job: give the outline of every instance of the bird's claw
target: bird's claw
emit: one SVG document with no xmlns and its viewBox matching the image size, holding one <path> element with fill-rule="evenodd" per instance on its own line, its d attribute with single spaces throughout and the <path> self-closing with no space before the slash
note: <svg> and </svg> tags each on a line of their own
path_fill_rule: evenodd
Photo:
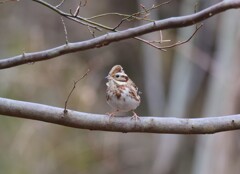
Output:
<svg viewBox="0 0 240 174">
<path fill-rule="evenodd" d="M 133 114 L 133 117 L 132 115 L 131 120 L 135 120 L 135 121 L 139 120 L 140 122 L 140 117 L 133 111 L 132 110 Z"/>
<path fill-rule="evenodd" d="M 109 116 L 109 122 L 111 118 L 113 118 L 118 111 L 114 111 L 112 112 L 108 112 L 105 114 Z"/>
</svg>

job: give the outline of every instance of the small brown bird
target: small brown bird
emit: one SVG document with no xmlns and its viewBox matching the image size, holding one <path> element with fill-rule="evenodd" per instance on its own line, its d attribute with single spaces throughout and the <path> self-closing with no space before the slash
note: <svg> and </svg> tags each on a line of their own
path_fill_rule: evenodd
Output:
<svg viewBox="0 0 240 174">
<path fill-rule="evenodd" d="M 123 70 L 122 66 L 118 65 L 114 65 L 116 66 L 113 66 L 109 73 L 107 77 L 108 81 L 106 84 L 108 89 L 106 91 L 107 103 L 115 110 L 111 113 L 108 114 L 113 117 L 116 113 L 121 112 L 125 112 L 132 111 L 133 115 L 131 119 L 139 119 L 138 115 L 133 111 L 139 106 L 141 101 L 139 95 L 137 86 L 134 83 Z"/>
</svg>

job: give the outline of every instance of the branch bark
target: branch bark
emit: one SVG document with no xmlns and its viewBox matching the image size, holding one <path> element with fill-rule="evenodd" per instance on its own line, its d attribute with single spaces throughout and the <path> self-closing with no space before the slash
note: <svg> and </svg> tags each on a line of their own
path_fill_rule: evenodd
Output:
<svg viewBox="0 0 240 174">
<path fill-rule="evenodd" d="M 38 52 L 29 53 L 25 53 L 14 57 L 6 58 L 0 60 L 0 69 L 8 68 L 28 63 L 46 60 L 69 53 L 86 50 L 94 48 L 99 48 L 107 45 L 111 43 L 131 38 L 159 30 L 163 30 L 173 28 L 178 28 L 183 27 L 190 26 L 213 16 L 227 10 L 238 8 L 240 8 L 240 0 L 230 0 L 226 1 L 223 1 L 205 9 L 196 13 L 189 15 L 178 17 L 173 17 L 146 24 L 138 27 L 132 28 L 126 30 L 108 34 L 95 38 L 81 42 L 71 43 L 50 49 Z"/>
<path fill-rule="evenodd" d="M 141 117 L 139 121 L 134 121 L 129 118 L 131 117 L 116 117 L 109 119 L 109 116 L 105 115 L 100 115 L 96 114 L 86 113 L 69 110 L 65 114 L 63 108 L 54 107 L 40 104 L 26 102 L 13 100 L 10 99 L 0 98 L 0 114 L 8 116 L 30 119 L 42 121 L 61 125 L 76 128 L 94 130 L 108 131 L 117 132 L 125 132 L 123 133 L 132 132 L 157 133 L 184 134 L 207 134 L 233 130 L 240 129 L 240 114 L 236 115 L 223 116 L 219 117 L 202 118 L 198 118 L 188 119 L 168 117 L 169 118 L 153 117 Z"/>
</svg>

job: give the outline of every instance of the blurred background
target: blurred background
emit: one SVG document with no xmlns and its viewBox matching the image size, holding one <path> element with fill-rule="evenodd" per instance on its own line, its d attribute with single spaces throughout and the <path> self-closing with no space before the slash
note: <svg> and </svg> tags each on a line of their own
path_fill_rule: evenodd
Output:
<svg viewBox="0 0 240 174">
<path fill-rule="evenodd" d="M 105 100 L 106 81 L 105 77 L 113 65 L 120 64 L 124 67 L 125 71 L 135 82 L 142 93 L 142 103 L 136 112 L 140 115 L 168 117 L 185 117 L 189 118 L 219 116 L 239 113 L 240 109 L 240 33 L 239 10 L 231 10 L 206 20 L 203 27 L 192 40 L 185 44 L 163 52 L 132 39 L 111 44 L 105 47 L 69 54 L 53 59 L 6 69 L 0 71 L 0 97 L 45 104 L 53 106 L 63 107 L 67 96 L 73 85 L 73 81 L 79 79 L 89 67 L 91 71 L 86 78 L 79 82 L 68 104 L 70 109 L 86 112 L 102 114 L 111 111 Z M 133 133 L 116 133 L 75 129 L 42 122 L 1 116 L 0 121 L 0 173 L 9 174 L 40 174 L 44 173 L 53 174 L 77 174 L 118 174 L 122 173 L 133 174 L 214 174 L 239 174 L 240 168 L 240 131 L 235 131 L 209 135 L 177 135 Z M 11 2 L 0 4 L 0 59 L 17 55 L 27 52 L 35 52 L 55 47 L 65 43 L 64 31 L 60 16 L 44 6 L 28 0 L 22 0 L 18 2 Z M 131 14 L 141 10 L 140 4 L 148 7 L 165 1 L 141 0 L 124 1 L 120 0 L 110 0 L 94 1 L 88 0 L 86 7 L 80 9 L 80 16 L 89 17 L 103 13 L 114 12 Z M 194 13 L 194 6 L 198 1 L 198 11 L 218 2 L 217 0 L 201 0 L 197 1 L 187 0 L 174 0 L 169 4 L 150 12 L 149 18 L 157 20 L 175 16 L 187 15 Z M 65 19 L 69 41 L 74 42 L 86 40 L 93 37 L 86 27 Z M 163 39 L 171 39 L 172 43 L 189 38 L 196 28 L 191 27 L 163 31 Z M 113 27 L 122 19 L 117 16 L 108 16 L 94 21 Z M 79 2 L 72 0 L 64 3 L 61 9 L 67 11 L 75 9 Z M 123 23 L 120 30 L 144 24 L 142 20 Z M 159 31 L 141 37 L 150 40 L 159 40 Z M 48 0 L 50 4 L 57 5 L 61 0 Z M 97 36 L 105 33 L 96 32 Z"/>
</svg>

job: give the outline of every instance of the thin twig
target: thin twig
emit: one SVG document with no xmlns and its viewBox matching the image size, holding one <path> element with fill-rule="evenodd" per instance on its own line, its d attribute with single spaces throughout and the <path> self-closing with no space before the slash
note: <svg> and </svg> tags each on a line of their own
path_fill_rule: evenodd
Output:
<svg viewBox="0 0 240 174">
<path fill-rule="evenodd" d="M 73 87 L 70 92 L 65 102 L 64 109 L 64 113 L 67 113 L 67 106 L 69 99 L 75 88 L 77 83 L 85 77 L 87 76 L 90 71 L 89 68 L 84 75 L 76 81 L 74 81 Z"/>
<path fill-rule="evenodd" d="M 153 47 L 162 51 L 166 52 L 167 50 L 156 45 L 150 42 L 149 41 L 139 37 L 136 37 L 134 38 L 149 45 Z"/>
<path fill-rule="evenodd" d="M 139 11 L 141 12 L 137 12 L 130 15 L 129 14 L 115 13 L 117 12 L 109 13 L 105 13 L 94 16 L 87 18 L 85 18 L 89 20 L 98 18 L 107 16 L 111 15 L 115 15 L 124 17 L 129 18 L 127 19 L 134 18 L 140 20 L 146 20 L 152 22 L 152 20 L 148 20 L 140 17 L 138 16 L 145 14 L 145 11 Z M 171 1 L 172 0 L 161 3 L 157 5 L 154 5 L 150 8 L 146 9 L 147 12 L 148 10 L 148 12 L 157 8 L 163 5 L 169 4 Z M 125 20 L 127 20 L 126 18 Z"/>
<path fill-rule="evenodd" d="M 197 3 L 199 2 L 195 3 L 194 8 L 194 13 L 198 12 L 197 11 L 197 10 L 199 3 Z"/>
<path fill-rule="evenodd" d="M 151 22 L 154 22 L 154 20 L 144 18 L 140 17 L 134 16 L 134 14 L 130 15 L 126 15 L 128 16 L 122 19 L 121 20 L 115 27 L 114 26 L 112 30 L 115 31 L 116 31 L 116 29 L 120 27 L 123 23 L 123 22 L 128 21 L 130 21 L 134 19 L 139 20 Z"/>
<path fill-rule="evenodd" d="M 65 43 L 68 44 L 69 43 L 67 29 L 65 23 L 61 15 L 61 20 L 63 25 L 65 37 Z"/>
<path fill-rule="evenodd" d="M 163 51 L 168 51 L 165 49 L 170 48 L 172 48 L 183 44 L 189 42 L 192 38 L 203 25 L 202 23 L 200 26 L 196 25 L 196 28 L 194 32 L 187 40 L 183 41 L 179 41 L 171 45 L 163 46 L 163 47 L 155 45 L 154 43 L 157 43 L 162 44 L 164 42 L 168 42 L 172 40 L 163 40 L 162 32 L 160 29 L 159 33 L 160 31 L 160 39 L 159 41 L 155 40 L 154 41 L 150 41 L 137 37 L 137 39 L 155 48 L 159 49 Z M 199 4 L 195 4 L 194 9 L 194 13 L 198 12 L 197 11 L 197 5 Z M 146 8 L 142 5 L 140 6 L 147 12 L 148 12 Z"/>
<path fill-rule="evenodd" d="M 65 0 L 63 0 L 55 7 L 57 8 L 61 8 L 59 7 L 63 5 L 61 4 L 63 4 Z"/>
<path fill-rule="evenodd" d="M 196 24 L 196 28 L 192 35 L 187 39 L 183 41 L 179 41 L 171 45 L 161 47 L 161 49 L 166 49 L 178 46 L 186 43 L 190 41 L 201 27 L 204 25 L 202 24 L 201 23 L 198 27 Z"/>
<path fill-rule="evenodd" d="M 87 4 L 87 0 L 85 0 L 84 4 L 83 5 L 81 0 L 79 2 L 79 4 L 76 9 L 74 13 L 73 14 L 71 8 L 70 10 L 70 14 L 72 14 L 72 16 L 77 17 L 79 15 L 80 9 L 81 7 L 85 7 Z"/>
<path fill-rule="evenodd" d="M 87 5 L 88 1 L 89 0 L 85 0 L 85 1 L 82 5 L 82 1 L 80 1 L 80 5 L 81 7 L 85 7 Z"/>
<path fill-rule="evenodd" d="M 76 9 L 73 15 L 74 17 L 75 15 L 75 17 L 79 15 L 81 5 L 81 1 L 80 0 L 79 4 Z"/>
<path fill-rule="evenodd" d="M 146 20 L 150 20 L 148 21 L 154 22 L 154 20 L 147 19 L 145 18 L 147 13 L 149 13 L 149 11 L 150 11 L 164 5 L 168 4 L 173 0 L 169 0 L 169 1 L 164 2 L 157 5 L 153 5 L 152 7 L 147 9 L 146 7 L 145 9 L 145 6 L 143 11 L 140 11 L 128 16 L 127 17 L 122 19 L 114 28 L 114 30 L 118 28 L 122 25 L 122 23 L 132 18 L 137 19 L 140 17 L 138 16 L 144 15 L 143 19 Z M 142 6 L 141 6 L 142 8 L 144 7 Z"/>
<path fill-rule="evenodd" d="M 146 17 L 144 16 L 145 17 L 140 17 L 141 15 L 145 15 L 147 11 L 149 13 L 150 11 L 155 9 L 159 7 L 170 3 L 171 1 L 172 0 L 161 3 L 157 5 L 153 5 L 152 7 L 147 9 L 146 7 L 145 10 L 131 14 L 132 15 L 117 13 L 107 13 L 101 14 L 87 18 L 85 19 L 89 20 L 98 18 L 103 17 L 110 15 L 115 15 L 124 17 L 116 26 L 112 28 L 112 31 L 114 31 L 121 26 L 123 22 L 128 21 L 130 21 L 134 19 L 139 20 L 147 21 L 150 22 L 154 22 L 154 20 L 144 18 Z"/>
<path fill-rule="evenodd" d="M 99 31 L 101 31 L 101 28 L 108 30 L 110 30 L 112 29 L 108 27 L 98 23 L 88 20 L 85 18 L 78 16 L 73 16 L 72 14 L 68 13 L 66 13 L 60 10 L 54 6 L 44 1 L 40 0 L 32 0 L 54 11 L 62 16 L 63 16 L 75 22 L 79 23 L 83 25 L 88 26 L 95 29 Z"/>
<path fill-rule="evenodd" d="M 158 40 L 148 41 L 151 43 L 157 43 L 161 44 L 166 42 L 170 42 L 172 40 L 164 40 L 163 37 L 162 30 L 159 30 L 159 34 L 160 40 Z"/>
<path fill-rule="evenodd" d="M 110 13 L 112 12 L 109 13 L 105 13 L 90 17 L 86 18 L 86 19 L 90 20 L 102 17 L 104 17 L 112 15 L 113 17 L 113 15 L 122 17 L 126 18 L 130 18 L 128 19 L 132 18 L 138 20 L 143 20 L 147 21 L 152 22 L 152 20 L 141 18 L 143 17 L 140 17 L 132 15 L 119 13 L 114 12 Z"/>
<path fill-rule="evenodd" d="M 153 47 L 162 51 L 167 51 L 168 48 L 172 48 L 186 43 L 190 41 L 197 32 L 203 25 L 204 24 L 200 24 L 198 27 L 196 24 L 196 28 L 192 35 L 187 39 L 183 41 L 179 41 L 173 44 L 165 46 L 158 46 L 152 43 L 154 43 L 157 41 L 149 41 L 142 38 L 136 37 L 135 38 Z"/>
<path fill-rule="evenodd" d="M 88 29 L 94 39 L 96 36 L 95 35 L 95 31 L 93 30 L 89 27 L 88 28 Z"/>
<path fill-rule="evenodd" d="M 146 15 L 148 13 L 148 9 L 142 4 L 140 4 L 140 6 L 143 10 L 145 13 Z"/>
<path fill-rule="evenodd" d="M 74 13 L 72 13 L 72 9 L 70 9 L 70 14 L 75 17 L 79 15 L 80 9 L 82 6 L 81 5 L 82 1 L 79 1 L 79 3 Z"/>
</svg>

